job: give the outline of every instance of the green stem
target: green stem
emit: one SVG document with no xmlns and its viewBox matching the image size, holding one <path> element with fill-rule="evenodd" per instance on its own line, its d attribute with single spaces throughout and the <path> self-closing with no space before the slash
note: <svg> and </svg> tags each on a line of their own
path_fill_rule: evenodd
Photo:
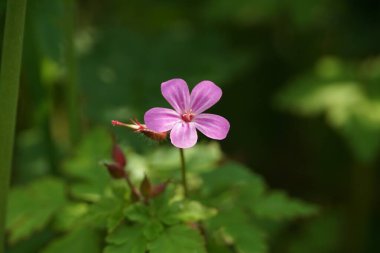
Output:
<svg viewBox="0 0 380 253">
<path fill-rule="evenodd" d="M 0 253 L 4 253 L 6 205 L 10 179 L 12 162 L 14 139 L 16 120 L 20 73 L 21 65 L 23 41 L 24 26 L 26 6 L 27 0 L 8 0 L 7 4 L 3 43 L 0 79 L 0 106 L 1 110 L 0 117 L 0 201 Z"/>
<path fill-rule="evenodd" d="M 181 147 L 179 150 L 180 150 L 181 169 L 182 178 L 182 182 L 184 190 L 184 193 L 185 197 L 188 197 L 188 186 L 187 182 L 186 167 L 185 159 L 184 155 L 184 151 Z"/>
<path fill-rule="evenodd" d="M 79 97 L 78 94 L 77 65 L 74 43 L 75 25 L 75 17 L 76 9 L 75 0 L 65 0 L 65 20 L 63 21 L 65 24 L 65 37 L 64 52 L 64 56 L 66 71 L 66 98 L 68 117 L 69 127 L 70 141 L 72 146 L 80 141 L 81 133 L 80 113 L 78 102 Z"/>
</svg>

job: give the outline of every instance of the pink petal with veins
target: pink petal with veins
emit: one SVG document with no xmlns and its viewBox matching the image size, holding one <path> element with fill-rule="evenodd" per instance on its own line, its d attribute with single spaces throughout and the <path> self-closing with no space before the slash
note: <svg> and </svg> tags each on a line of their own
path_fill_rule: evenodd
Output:
<svg viewBox="0 0 380 253">
<path fill-rule="evenodd" d="M 195 119 L 194 118 L 196 128 L 201 132 L 208 137 L 212 139 L 220 140 L 225 139 L 229 131 L 230 127 L 228 120 L 221 116 L 213 114 L 208 114 L 204 113 L 204 114 L 197 115 Z"/>
</svg>

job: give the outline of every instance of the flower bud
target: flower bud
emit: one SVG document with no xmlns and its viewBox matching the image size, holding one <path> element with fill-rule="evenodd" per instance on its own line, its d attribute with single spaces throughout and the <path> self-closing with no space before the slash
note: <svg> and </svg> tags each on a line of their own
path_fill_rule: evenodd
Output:
<svg viewBox="0 0 380 253">
<path fill-rule="evenodd" d="M 112 177 L 112 178 L 117 179 L 121 179 L 126 177 L 126 173 L 124 169 L 125 168 L 118 165 L 120 164 L 112 163 L 104 163 L 109 173 Z"/>
<path fill-rule="evenodd" d="M 138 120 L 131 120 L 132 124 L 128 124 L 120 122 L 121 121 L 112 120 L 112 124 L 115 126 L 124 126 L 132 129 L 136 132 L 144 134 L 147 137 L 155 141 L 159 141 L 158 142 L 165 140 L 167 137 L 167 132 L 156 132 L 151 130 L 147 128 L 145 124 L 141 124 Z"/>
<path fill-rule="evenodd" d="M 114 142 L 112 149 L 112 158 L 114 160 L 110 163 L 104 163 L 110 175 L 115 179 L 125 178 L 127 176 L 126 172 L 124 168 L 126 164 L 126 158 L 121 148 L 115 143 Z"/>
<path fill-rule="evenodd" d="M 166 182 L 158 184 L 152 187 L 150 195 L 152 196 L 150 197 L 155 197 L 159 195 L 166 190 L 167 184 L 168 186 L 169 181 L 166 181 Z"/>
<path fill-rule="evenodd" d="M 124 168 L 126 164 L 126 158 L 121 148 L 116 144 L 114 144 L 112 150 L 112 155 L 114 162 L 118 164 L 119 166 Z"/>
<path fill-rule="evenodd" d="M 155 185 L 152 185 L 150 181 L 146 175 L 145 176 L 140 186 L 140 191 L 145 200 L 150 200 L 148 199 L 153 198 L 159 195 L 163 192 L 164 192 L 169 182 L 169 181 Z"/>
</svg>

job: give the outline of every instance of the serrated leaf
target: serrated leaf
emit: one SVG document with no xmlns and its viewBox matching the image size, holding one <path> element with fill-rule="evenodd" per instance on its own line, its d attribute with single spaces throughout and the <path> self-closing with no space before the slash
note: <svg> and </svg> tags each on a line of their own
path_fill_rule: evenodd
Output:
<svg viewBox="0 0 380 253">
<path fill-rule="evenodd" d="M 110 245 L 107 246 L 104 252 L 107 253 L 145 253 L 147 245 L 147 241 L 143 235 L 143 228 L 140 226 L 127 226 L 124 224 L 118 227 L 117 229 L 107 236 L 106 240 Z"/>
<path fill-rule="evenodd" d="M 112 245 L 110 245 L 105 248 L 104 253 L 146 253 L 146 243 L 142 241 L 137 241 L 133 243 L 135 244 Z"/>
<path fill-rule="evenodd" d="M 145 223 L 151 216 L 150 211 L 148 206 L 144 205 L 141 203 L 136 203 L 126 208 L 125 213 L 126 217 L 131 221 L 141 223 Z"/>
<path fill-rule="evenodd" d="M 146 239 L 147 238 L 149 240 L 153 240 L 157 238 L 162 232 L 164 230 L 164 226 L 163 225 L 159 220 L 155 219 L 150 219 L 144 226 L 144 228 L 143 232 Z"/>
<path fill-rule="evenodd" d="M 54 214 L 62 208 L 66 201 L 64 184 L 61 180 L 54 178 L 46 178 L 37 180 L 25 186 L 13 188 L 10 193 L 9 202 L 7 213 L 7 228 L 10 232 L 10 242 L 13 243 L 23 238 L 28 236 L 35 231 L 43 228 L 50 221 Z"/>
<path fill-rule="evenodd" d="M 203 239 L 199 232 L 183 225 L 178 225 L 176 226 L 170 227 L 163 232 L 156 240 L 149 244 L 150 253 L 178 253 L 179 251 L 182 253 L 206 253 Z"/>
<path fill-rule="evenodd" d="M 45 248 L 41 253 L 68 253 L 66 252 L 75 253 L 80 253 L 87 252 L 96 253 L 100 253 L 100 237 L 94 230 L 86 229 L 81 229 L 75 230 L 58 239 L 54 241 Z"/>
<path fill-rule="evenodd" d="M 240 165 L 231 163 L 224 166 L 204 175 L 203 176 L 204 184 L 202 188 L 202 195 L 206 200 L 208 204 L 214 207 L 218 210 L 218 214 L 205 222 L 212 231 L 221 231 L 224 236 L 223 241 L 228 244 L 234 244 L 239 253 L 264 253 L 268 251 L 268 246 L 266 240 L 266 232 L 262 223 L 267 219 L 288 219 L 311 214 L 315 211 L 315 207 L 300 201 L 294 200 L 278 194 L 278 192 L 267 192 L 266 186 L 262 178 L 249 171 L 248 169 Z M 263 207 L 263 212 L 256 212 L 256 208 Z"/>
<path fill-rule="evenodd" d="M 284 192 L 275 191 L 263 197 L 258 201 L 252 204 L 252 208 L 254 212 L 257 217 L 275 220 L 290 219 L 298 217 L 307 216 L 317 213 L 317 207 L 299 200 L 289 198 Z"/>
<path fill-rule="evenodd" d="M 115 230 L 108 235 L 106 239 L 107 243 L 119 245 L 123 244 L 129 241 L 133 241 L 134 240 L 136 236 L 139 236 L 143 235 L 143 230 L 142 226 L 128 226 L 125 224 L 121 224 L 123 225 L 118 226 Z"/>
<path fill-rule="evenodd" d="M 167 191 L 166 193 L 161 195 L 156 198 L 150 200 L 148 205 L 140 203 L 136 203 L 130 206 L 125 210 L 125 214 L 127 218 L 131 221 L 143 224 L 150 222 L 152 220 L 157 220 L 161 222 L 166 225 L 173 225 L 178 223 L 181 221 L 178 216 L 180 210 L 178 201 L 171 203 L 169 199 L 170 195 Z"/>
<path fill-rule="evenodd" d="M 227 191 L 235 191 L 240 197 L 240 201 L 243 196 L 247 200 L 252 201 L 260 197 L 266 189 L 266 185 L 261 177 L 249 171 L 249 169 L 239 164 L 235 163 L 229 163 L 210 172 L 203 175 L 204 184 L 202 187 L 202 194 L 214 199 L 216 195 L 224 194 Z"/>
<path fill-rule="evenodd" d="M 209 221 L 209 226 L 215 231 L 221 229 L 225 241 L 235 245 L 239 253 L 267 253 L 267 244 L 265 234 L 256 224 L 252 222 L 251 218 L 247 213 L 240 209 L 233 207 L 228 208 L 230 209 L 220 210 L 220 213 Z"/>
<path fill-rule="evenodd" d="M 101 228 L 108 228 L 112 230 L 124 217 L 123 202 L 119 199 L 114 198 L 110 197 L 103 197 L 96 203 L 90 206 L 87 213 L 81 222 L 82 222 L 88 226 L 93 226 Z"/>
</svg>

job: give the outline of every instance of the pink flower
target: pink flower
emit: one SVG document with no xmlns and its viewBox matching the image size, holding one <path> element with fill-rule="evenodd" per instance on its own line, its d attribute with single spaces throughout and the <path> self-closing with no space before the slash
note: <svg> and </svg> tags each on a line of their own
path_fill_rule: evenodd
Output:
<svg viewBox="0 0 380 253">
<path fill-rule="evenodd" d="M 196 129 L 208 137 L 217 140 L 221 140 L 226 137 L 230 127 L 229 121 L 219 115 L 202 113 L 218 102 L 222 95 L 222 90 L 211 81 L 203 81 L 196 85 L 190 94 L 189 89 L 185 81 L 181 79 L 173 79 L 161 84 L 161 92 L 164 97 L 175 110 L 157 107 L 151 109 L 145 113 L 144 120 L 147 128 L 157 132 L 163 132 L 170 131 L 170 138 L 173 145 L 179 148 L 189 148 L 195 145 L 198 138 Z"/>
</svg>

